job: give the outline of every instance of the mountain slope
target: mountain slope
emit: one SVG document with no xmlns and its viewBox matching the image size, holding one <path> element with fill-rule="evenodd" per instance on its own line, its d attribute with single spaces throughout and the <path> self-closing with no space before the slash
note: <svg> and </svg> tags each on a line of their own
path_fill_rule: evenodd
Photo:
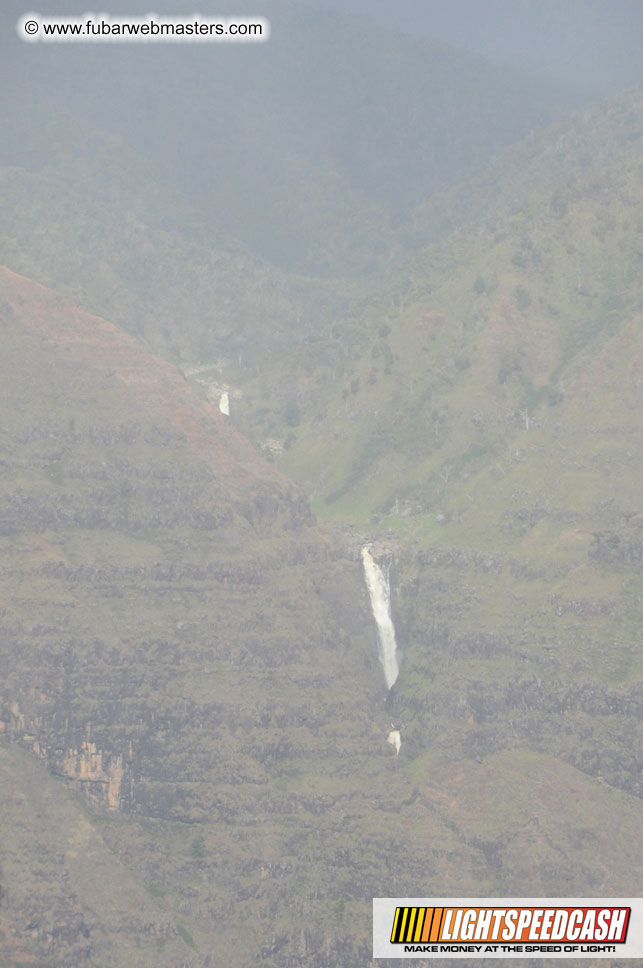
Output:
<svg viewBox="0 0 643 968">
<path fill-rule="evenodd" d="M 301 425 L 282 465 L 301 478 L 308 473 L 310 484 L 331 509 L 340 495 L 380 514 L 396 501 L 430 488 L 434 507 L 452 488 L 456 464 L 468 475 L 525 430 L 525 411 L 550 432 L 556 409 L 577 386 L 576 374 L 601 354 L 612 337 L 629 343 L 628 326 L 638 332 L 641 207 L 640 165 L 643 102 L 638 91 L 569 124 L 566 134 L 554 127 L 522 177 L 525 148 L 513 152 L 498 168 L 509 184 L 495 210 L 407 261 L 403 271 L 363 303 L 364 330 L 331 379 L 310 381 L 316 392 L 300 394 Z M 323 333 L 307 351 L 311 361 L 317 353 L 319 375 L 343 360 L 330 335 Z M 247 386 L 243 408 L 244 423 L 251 414 L 253 385 Z M 625 422 L 633 403 L 631 392 L 620 413 Z M 280 360 L 274 360 L 275 382 L 280 380 Z M 463 185 L 463 195 L 475 191 L 476 183 Z M 284 358 L 284 369 L 292 367 L 293 352 Z M 337 323 L 337 344 L 346 339 Z M 591 129 L 598 147 L 592 153 Z"/>
<path fill-rule="evenodd" d="M 417 710 L 409 677 L 386 705 L 359 562 L 318 529 L 299 490 L 261 460 L 224 417 L 194 395 L 182 377 L 109 323 L 81 312 L 50 291 L 2 269 L 3 413 L 0 562 L 3 585 L 1 653 L 2 903 L 0 910 L 0 954 L 20 967 L 117 964 L 148 966 L 301 965 L 357 968 L 370 958 L 370 898 L 390 893 L 509 891 L 530 881 L 549 893 L 582 888 L 590 880 L 606 891 L 629 894 L 640 877 L 640 857 L 627 849 L 642 819 L 639 799 L 612 790 L 551 754 L 470 749 L 471 757 L 456 759 L 459 734 L 451 741 Z M 399 758 L 385 741 L 391 710 L 409 713 Z M 515 783 L 529 792 L 521 809 L 508 813 L 502 785 Z M 409 641 L 405 668 L 417 668 L 419 652 Z"/>
<path fill-rule="evenodd" d="M 105 321 L 80 313 L 52 294 L 3 269 L 2 273 L 4 426 L 1 504 L 3 597 L 2 718 L 5 735 L 40 758 L 102 810 L 183 824 L 207 822 L 237 875 L 250 859 L 231 860 L 236 835 L 263 815 L 268 824 L 296 807 L 285 785 L 288 778 L 316 776 L 321 789 L 368 757 L 383 758 L 382 689 L 367 627 L 365 596 L 356 564 L 346 563 L 317 530 L 300 492 L 257 457 L 224 417 L 192 394 L 181 376 Z M 15 904 L 15 886 L 5 886 Z"/>
<path fill-rule="evenodd" d="M 436 95 L 430 112 L 419 118 L 425 92 L 352 85 L 354 64 L 371 64 L 368 43 L 321 17 L 322 43 L 295 44 L 285 28 L 262 85 L 230 49 L 208 82 L 219 99 L 202 140 L 188 141 L 199 97 L 179 114 L 196 59 L 161 112 L 185 137 L 170 139 L 153 111 L 139 133 L 167 143 L 164 158 L 142 157 L 127 146 L 133 119 L 112 126 L 116 100 L 75 128 L 96 93 L 79 92 L 75 108 L 42 131 L 11 103 L 0 254 L 12 268 L 0 271 L 3 420 L 0 461 L 0 789 L 2 825 L 0 960 L 48 968 L 108 964 L 360 968 L 370 960 L 370 901 L 374 895 L 635 894 L 641 877 L 641 666 L 637 648 L 641 622 L 641 264 L 643 99 L 636 91 L 512 147 L 490 170 L 416 205 L 401 183 L 429 191 L 465 170 L 470 147 L 485 132 L 473 168 L 519 129 L 471 126 L 466 99 L 476 81 L 476 109 L 531 103 L 523 86 L 494 101 L 498 79 L 442 51 L 429 59 L 378 33 L 383 87 L 407 59 Z M 358 553 L 365 541 L 389 568 L 402 665 L 395 688 L 386 698 Z M 124 53 L 117 84 L 143 102 L 158 78 L 153 50 Z M 385 266 L 378 274 L 341 282 L 290 276 L 228 240 L 231 230 L 286 264 L 349 275 Z M 192 181 L 194 207 L 167 185 L 177 151 L 190 154 L 182 174 Z M 249 117 L 258 125 L 241 154 L 262 179 L 234 205 L 249 168 L 234 168 Z M 331 46 L 338 58 L 329 93 L 311 68 Z M 238 79 L 252 104 L 237 116 L 224 95 Z M 312 142 L 303 93 L 328 114 Z M 460 139 L 445 145 L 440 109 L 458 114 Z M 393 229 L 377 195 L 414 212 Z M 63 87 L 33 105 L 36 118 L 49 121 Z M 401 727 L 400 756 L 385 741 L 392 720 Z M 539 93 L 518 127 L 544 117 Z M 232 419 L 215 409 L 222 389 L 230 389 Z M 368 122 L 360 142 L 350 120 L 365 114 Z M 209 404 L 166 359 L 178 360 Z M 456 93 L 437 84 L 462 71 Z M 323 530 L 307 499 L 337 529 Z M 54 293 L 16 274 L 16 269 L 54 287 Z M 236 150 L 221 158 L 227 129 Z M 293 24 L 311 25 L 299 4 Z M 202 168 L 211 135 L 218 150 Z"/>
<path fill-rule="evenodd" d="M 530 165 L 521 194 L 510 185 L 508 205 L 410 260 L 389 301 L 372 299 L 371 344 L 365 339 L 348 373 L 301 397 L 300 425 L 280 465 L 305 484 L 319 512 L 379 537 L 379 554 L 395 561 L 398 628 L 405 653 L 391 708 L 406 725 L 407 754 L 435 762 L 523 747 L 554 754 L 617 787 L 641 796 L 641 669 L 638 647 L 643 591 L 640 574 L 641 532 L 643 293 L 641 286 L 643 184 L 640 178 L 642 95 L 637 91 L 595 112 L 597 147 L 587 164 L 562 164 L 557 183 L 552 169 L 561 160 L 550 144 Z M 591 148 L 590 124 L 584 117 L 571 126 L 564 142 L 572 159 Z M 428 736 L 440 735 L 440 754 L 429 750 Z"/>
</svg>

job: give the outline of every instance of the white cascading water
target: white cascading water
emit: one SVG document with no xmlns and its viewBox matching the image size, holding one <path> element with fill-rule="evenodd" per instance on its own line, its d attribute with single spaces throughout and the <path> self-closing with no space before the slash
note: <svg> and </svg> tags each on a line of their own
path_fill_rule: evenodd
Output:
<svg viewBox="0 0 643 968">
<path fill-rule="evenodd" d="M 388 575 L 377 563 L 372 557 L 369 547 L 365 546 L 361 552 L 366 582 L 370 599 L 372 611 L 377 627 L 380 646 L 379 658 L 383 668 L 387 689 L 391 689 L 399 674 L 399 667 L 397 659 L 397 647 L 394 627 L 391 616 L 390 601 L 390 585 Z"/>
</svg>

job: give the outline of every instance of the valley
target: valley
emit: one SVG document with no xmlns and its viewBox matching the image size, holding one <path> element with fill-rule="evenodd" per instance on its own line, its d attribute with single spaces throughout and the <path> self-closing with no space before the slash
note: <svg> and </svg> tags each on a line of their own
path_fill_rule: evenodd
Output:
<svg viewBox="0 0 643 968">
<path fill-rule="evenodd" d="M 218 60 L 121 47 L 63 51 L 6 43 L 12 71 L 0 159 L 0 369 L 0 962 L 12 968 L 362 968 L 371 965 L 371 899 L 389 896 L 636 896 L 641 880 L 642 783 L 643 439 L 643 95 L 639 87 L 599 102 L 585 91 L 369 24 L 293 0 L 266 0 L 276 47 L 223 49 Z"/>
</svg>

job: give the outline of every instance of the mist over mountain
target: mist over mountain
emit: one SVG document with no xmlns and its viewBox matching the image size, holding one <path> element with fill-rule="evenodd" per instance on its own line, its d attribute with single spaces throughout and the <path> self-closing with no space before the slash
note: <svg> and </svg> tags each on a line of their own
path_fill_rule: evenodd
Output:
<svg viewBox="0 0 643 968">
<path fill-rule="evenodd" d="M 434 0 L 430 4 L 419 0 L 400 0 L 394 5 L 382 0 L 313 0 L 317 7 L 343 10 L 387 24 L 404 33 L 478 53 L 497 63 L 515 66 L 577 85 L 596 94 L 608 95 L 640 83 L 643 76 L 639 54 L 643 37 L 643 18 L 640 5 L 632 0 L 615 0 L 607 4 L 597 0 L 571 0 L 563 4 L 553 0 L 487 0 L 484 4 L 471 0 Z"/>
<path fill-rule="evenodd" d="M 257 45 L 192 45 L 187 55 L 182 45 L 24 45 L 14 35 L 4 39 L 9 67 L 2 162 L 38 170 L 74 145 L 74 150 L 99 162 L 104 136 L 119 137 L 140 154 L 155 176 L 190 200 L 216 238 L 232 236 L 258 254 L 289 269 L 340 274 L 375 267 L 394 243 L 392 228 L 413 204 L 483 165 L 499 149 L 582 101 L 574 88 L 486 62 L 479 57 L 404 37 L 386 28 L 288 0 L 266 0 L 257 11 L 271 20 L 271 41 Z"/>
<path fill-rule="evenodd" d="M 0 962 L 14 968 L 250 968 L 363 968 L 371 964 L 372 897 L 636 896 L 641 879 L 643 670 L 641 659 L 643 509 L 641 505 L 643 372 L 643 97 L 633 54 L 641 14 L 628 3 L 398 5 L 264 0 L 251 11 L 271 19 L 271 40 L 261 45 L 24 44 L 14 30 L 21 4 L 3 8 L 0 167 L 0 382 L 3 414 L 0 447 Z M 193 13 L 191 4 L 162 0 L 156 12 Z M 110 15 L 148 13 L 147 4 L 122 2 Z M 249 14 L 234 0 L 220 14 Z M 387 664 L 378 637 L 385 620 Z"/>
</svg>

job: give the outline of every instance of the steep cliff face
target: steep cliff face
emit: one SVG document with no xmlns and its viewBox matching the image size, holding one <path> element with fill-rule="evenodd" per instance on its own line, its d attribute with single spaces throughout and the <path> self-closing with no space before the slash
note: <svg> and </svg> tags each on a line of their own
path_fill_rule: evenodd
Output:
<svg viewBox="0 0 643 968">
<path fill-rule="evenodd" d="M 0 514 L 9 592 L 3 617 L 11 672 L 4 680 L 5 732 L 30 743 L 62 774 L 76 778 L 110 807 L 186 817 L 207 813 L 202 791 L 215 763 L 232 770 L 227 795 L 220 791 L 223 811 L 236 777 L 247 775 L 255 785 L 266 780 L 266 761 L 326 757 L 324 747 L 346 726 L 346 751 L 372 745 L 369 709 L 380 689 L 369 643 L 366 604 L 358 567 L 339 561 L 337 550 L 317 531 L 305 500 L 296 488 L 259 459 L 223 415 L 193 395 L 180 375 L 107 322 L 78 312 L 45 291 L 6 271 L 2 272 L 4 341 L 6 346 L 4 482 Z M 323 703 L 323 712 L 308 708 L 308 689 Z M 357 695 L 350 681 L 365 678 Z"/>
<path fill-rule="evenodd" d="M 483 768 L 468 747 L 448 736 L 451 712 L 442 722 L 425 715 L 411 672 L 432 655 L 410 645 L 388 706 L 358 549 L 349 555 L 319 529 L 297 487 L 261 461 L 220 411 L 195 398 L 180 376 L 106 321 L 85 315 L 42 288 L 2 270 L 2 436 L 0 440 L 0 725 L 0 803 L 2 855 L 0 914 L 0 960 L 29 968 L 118 964 L 154 968 L 235 966 L 361 968 L 370 961 L 370 901 L 373 896 L 510 892 L 517 885 L 538 884 L 543 893 L 585 890 L 592 877 L 603 891 L 633 893 L 641 861 L 625 849 L 641 819 L 641 802 L 624 794 L 617 803 L 608 787 L 549 754 L 492 752 Z M 419 588 L 410 605 L 397 595 L 397 615 L 406 645 L 425 622 Z M 392 702 L 405 710 L 400 756 L 387 742 Z M 503 804 L 512 785 L 527 792 L 518 814 L 507 815 Z M 524 817 L 538 800 L 538 824 L 526 829 Z M 557 799 L 542 784 L 555 772 Z M 425 694 L 437 688 L 422 665 Z M 393 585 L 409 581 L 402 562 Z"/>
<path fill-rule="evenodd" d="M 373 302 L 369 337 L 349 379 L 319 381 L 319 395 L 304 393 L 296 439 L 279 460 L 282 467 L 315 493 L 319 512 L 366 526 L 394 549 L 397 571 L 394 599 L 404 659 L 393 697 L 392 716 L 406 724 L 404 755 L 435 763 L 463 756 L 482 759 L 506 749 L 553 754 L 591 776 L 636 797 L 643 795 L 643 674 L 639 644 L 643 618 L 641 477 L 643 473 L 643 342 L 641 277 L 643 97 L 638 89 L 561 124 L 512 149 L 485 176 L 461 187 L 456 207 L 460 228 L 445 245 L 428 248 L 407 261 L 387 301 Z"/>
<path fill-rule="evenodd" d="M 107 322 L 81 313 L 47 291 L 2 270 L 3 422 L 0 505 L 0 543 L 2 580 L 0 717 L 4 738 L 66 781 L 68 793 L 102 814 L 184 824 L 207 823 L 221 831 L 222 852 L 238 876 L 249 860 L 229 854 L 241 831 L 262 821 L 278 829 L 284 814 L 299 828 L 299 811 L 310 817 L 325 809 L 328 788 L 340 785 L 369 758 L 385 760 L 383 697 L 359 564 L 345 560 L 330 540 L 319 532 L 299 489 L 258 458 L 222 414 L 194 396 L 181 376 Z M 53 956 L 48 930 L 39 921 L 33 941 Z M 11 905 L 18 896 L 10 878 L 2 883 Z"/>
</svg>

